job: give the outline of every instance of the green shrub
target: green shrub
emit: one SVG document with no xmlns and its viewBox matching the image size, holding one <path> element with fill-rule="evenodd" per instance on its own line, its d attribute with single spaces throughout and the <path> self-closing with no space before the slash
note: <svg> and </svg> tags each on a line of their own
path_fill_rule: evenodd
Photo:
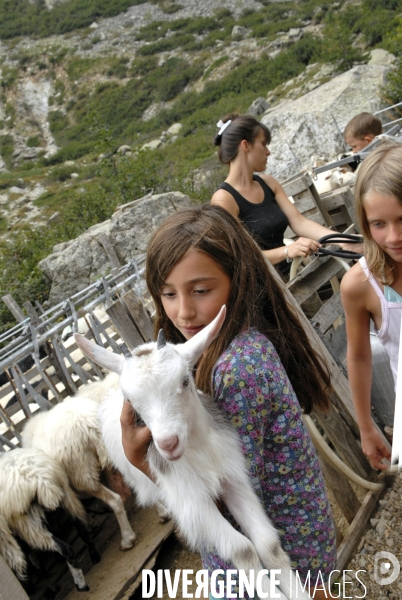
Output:
<svg viewBox="0 0 402 600">
<path fill-rule="evenodd" d="M 40 137 L 41 136 L 35 135 L 37 136 L 31 136 L 27 138 L 26 145 L 28 147 L 37 147 L 41 146 L 42 141 Z"/>
<path fill-rule="evenodd" d="M 0 4 L 0 39 L 8 39 L 20 36 L 47 37 L 53 34 L 64 34 L 80 28 L 88 27 L 92 22 L 100 18 L 115 16 L 127 10 L 131 6 L 141 4 L 146 0 L 84 0 L 70 0 L 66 2 L 55 4 L 52 10 L 48 10 L 43 0 L 37 0 L 33 3 L 22 0 L 3 0 Z"/>
<path fill-rule="evenodd" d="M 94 144 L 91 142 L 85 141 L 87 142 L 70 142 L 53 155 L 43 160 L 45 165 L 54 165 L 62 163 L 68 160 L 75 160 L 80 158 L 94 151 Z"/>
<path fill-rule="evenodd" d="M 3 66 L 2 69 L 2 76 L 0 82 L 1 88 L 6 89 L 10 89 L 18 78 L 18 71 L 16 68 L 12 67 Z"/>
<path fill-rule="evenodd" d="M 14 147 L 14 142 L 13 138 L 9 133 L 4 135 L 0 135 L 0 155 L 3 159 L 6 165 L 10 170 L 11 164 L 12 155 Z"/>
<path fill-rule="evenodd" d="M 184 7 L 183 6 L 174 2 L 171 3 L 166 5 L 165 2 L 161 7 L 164 13 L 169 14 L 173 14 L 182 9 Z"/>
<path fill-rule="evenodd" d="M 127 77 L 127 67 L 129 60 L 127 57 L 114 57 L 110 62 L 108 67 L 106 67 L 106 74 L 110 77 L 114 76 L 122 79 Z"/>
<path fill-rule="evenodd" d="M 94 69 L 94 67 L 100 65 L 100 60 L 95 58 L 82 58 L 75 55 L 70 61 L 67 67 L 67 73 L 71 81 L 75 81 L 81 77 L 89 71 Z"/>
</svg>

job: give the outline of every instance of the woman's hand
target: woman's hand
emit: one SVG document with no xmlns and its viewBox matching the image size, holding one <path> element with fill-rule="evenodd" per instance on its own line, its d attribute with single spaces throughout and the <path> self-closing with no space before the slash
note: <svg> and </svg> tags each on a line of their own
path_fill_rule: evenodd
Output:
<svg viewBox="0 0 402 600">
<path fill-rule="evenodd" d="M 149 444 L 152 438 L 152 434 L 148 427 L 135 425 L 136 415 L 134 410 L 131 404 L 128 400 L 124 400 L 120 419 L 122 431 L 122 443 L 125 454 L 131 464 L 152 479 L 149 466 L 146 460 L 146 456 Z"/>
<path fill-rule="evenodd" d="M 378 469 L 384 470 L 389 466 L 380 461 L 385 458 L 389 461 L 391 460 L 391 455 L 379 433 L 373 428 L 366 432 L 361 432 L 362 450 L 369 460 L 372 467 Z"/>
<path fill-rule="evenodd" d="M 304 258 L 318 251 L 321 246 L 321 244 L 314 240 L 308 238 L 300 237 L 296 241 L 292 243 L 287 246 L 288 252 L 287 256 L 291 259 L 298 257 L 302 257 Z"/>
</svg>

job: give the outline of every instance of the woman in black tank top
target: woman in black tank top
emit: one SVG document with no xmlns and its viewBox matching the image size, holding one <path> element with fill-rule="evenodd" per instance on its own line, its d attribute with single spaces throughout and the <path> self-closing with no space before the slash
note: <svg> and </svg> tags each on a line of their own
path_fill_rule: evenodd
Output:
<svg viewBox="0 0 402 600">
<path fill-rule="evenodd" d="M 230 165 L 228 176 L 211 198 L 211 203 L 222 207 L 239 219 L 254 238 L 272 264 L 276 265 L 282 273 L 289 269 L 287 263 L 297 256 L 305 257 L 317 251 L 320 245 L 316 240 L 333 232 L 325 227 L 302 216 L 287 196 L 279 182 L 271 176 L 263 174 L 255 176 L 255 172 L 261 173 L 265 171 L 268 157 L 270 153 L 267 146 L 270 142 L 271 136 L 267 127 L 250 115 L 229 115 L 218 123 L 219 133 L 215 136 L 214 143 L 218 148 L 219 159 L 224 164 Z M 286 247 L 283 241 L 284 233 L 288 225 L 296 235 L 301 236 L 294 242 Z"/>
</svg>

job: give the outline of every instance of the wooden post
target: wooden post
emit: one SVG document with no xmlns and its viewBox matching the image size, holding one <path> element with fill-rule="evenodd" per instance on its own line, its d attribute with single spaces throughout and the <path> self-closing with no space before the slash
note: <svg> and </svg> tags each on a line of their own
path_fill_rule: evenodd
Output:
<svg viewBox="0 0 402 600">
<path fill-rule="evenodd" d="M 2 297 L 3 302 L 5 303 L 7 307 L 19 323 L 23 321 L 27 318 L 24 314 L 21 309 L 13 298 L 11 294 L 6 294 L 6 295 Z"/>
<path fill-rule="evenodd" d="M 126 305 L 120 297 L 117 301 L 112 304 L 106 311 L 118 333 L 131 351 L 137 346 L 145 342 L 144 341 L 130 316 Z"/>
<path fill-rule="evenodd" d="M 113 269 L 119 269 L 121 266 L 121 264 L 114 249 L 107 236 L 103 233 L 102 233 L 99 238 L 102 245 L 108 257 Z"/>
<path fill-rule="evenodd" d="M 153 341 L 154 337 L 153 332 L 153 324 L 142 302 L 133 290 L 131 290 L 125 294 L 122 299 L 145 342 L 146 341 Z"/>
</svg>

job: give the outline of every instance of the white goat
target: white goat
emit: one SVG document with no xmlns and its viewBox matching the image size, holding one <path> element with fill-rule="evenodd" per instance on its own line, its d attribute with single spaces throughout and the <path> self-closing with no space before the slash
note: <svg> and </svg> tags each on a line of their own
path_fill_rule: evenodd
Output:
<svg viewBox="0 0 402 600">
<path fill-rule="evenodd" d="M 213 549 L 225 560 L 232 562 L 236 568 L 257 574 L 263 568 L 280 570 L 281 597 L 308 598 L 307 593 L 299 589 L 296 597 L 296 579 L 291 570 L 289 558 L 280 545 L 278 533 L 265 513 L 252 488 L 237 434 L 210 398 L 197 392 L 191 373 L 192 369 L 208 346 L 218 334 L 225 317 L 224 306 L 218 316 L 192 339 L 181 345 L 166 344 L 163 335 L 159 335 L 158 342 L 145 344 L 135 349 L 129 359 L 112 353 L 75 333 L 76 342 L 87 355 L 100 365 L 119 374 L 122 392 L 153 433 L 147 456 L 150 467 L 165 504 L 175 519 L 183 535 L 191 547 Z M 114 437 L 114 445 L 121 444 L 121 428 L 117 419 L 107 420 L 113 409 L 120 414 L 122 404 L 111 395 L 106 401 L 108 408 L 101 412 L 103 431 Z M 217 499 L 222 499 L 245 533 L 241 534 L 222 516 L 216 505 Z M 262 579 L 264 592 L 269 594 L 269 579 L 265 574 Z"/>
<path fill-rule="evenodd" d="M 85 522 L 85 512 L 83 506 L 70 487 L 65 472 L 57 462 L 38 449 L 18 448 L 0 455 L 0 553 L 10 567 L 22 581 L 26 578 L 27 563 L 23 552 L 13 536 L 17 535 L 31 547 L 37 549 L 54 551 L 61 554 L 66 560 L 78 590 L 83 591 L 88 590 L 82 571 L 78 567 L 70 545 L 54 537 L 45 526 L 45 510 L 54 510 L 61 506 L 78 522 Z"/>
<path fill-rule="evenodd" d="M 22 433 L 23 446 L 39 448 L 62 465 L 67 474 L 71 486 L 77 491 L 89 494 L 106 502 L 114 512 L 120 527 L 122 538 L 120 549 L 125 550 L 132 548 L 136 537 L 129 523 L 121 496 L 105 486 L 100 481 L 101 472 L 112 467 L 102 438 L 98 414 L 99 404 L 94 398 L 100 399 L 104 397 L 105 381 L 99 381 L 85 386 L 78 395 L 68 398 L 48 411 L 39 414 L 28 421 Z"/>
</svg>

